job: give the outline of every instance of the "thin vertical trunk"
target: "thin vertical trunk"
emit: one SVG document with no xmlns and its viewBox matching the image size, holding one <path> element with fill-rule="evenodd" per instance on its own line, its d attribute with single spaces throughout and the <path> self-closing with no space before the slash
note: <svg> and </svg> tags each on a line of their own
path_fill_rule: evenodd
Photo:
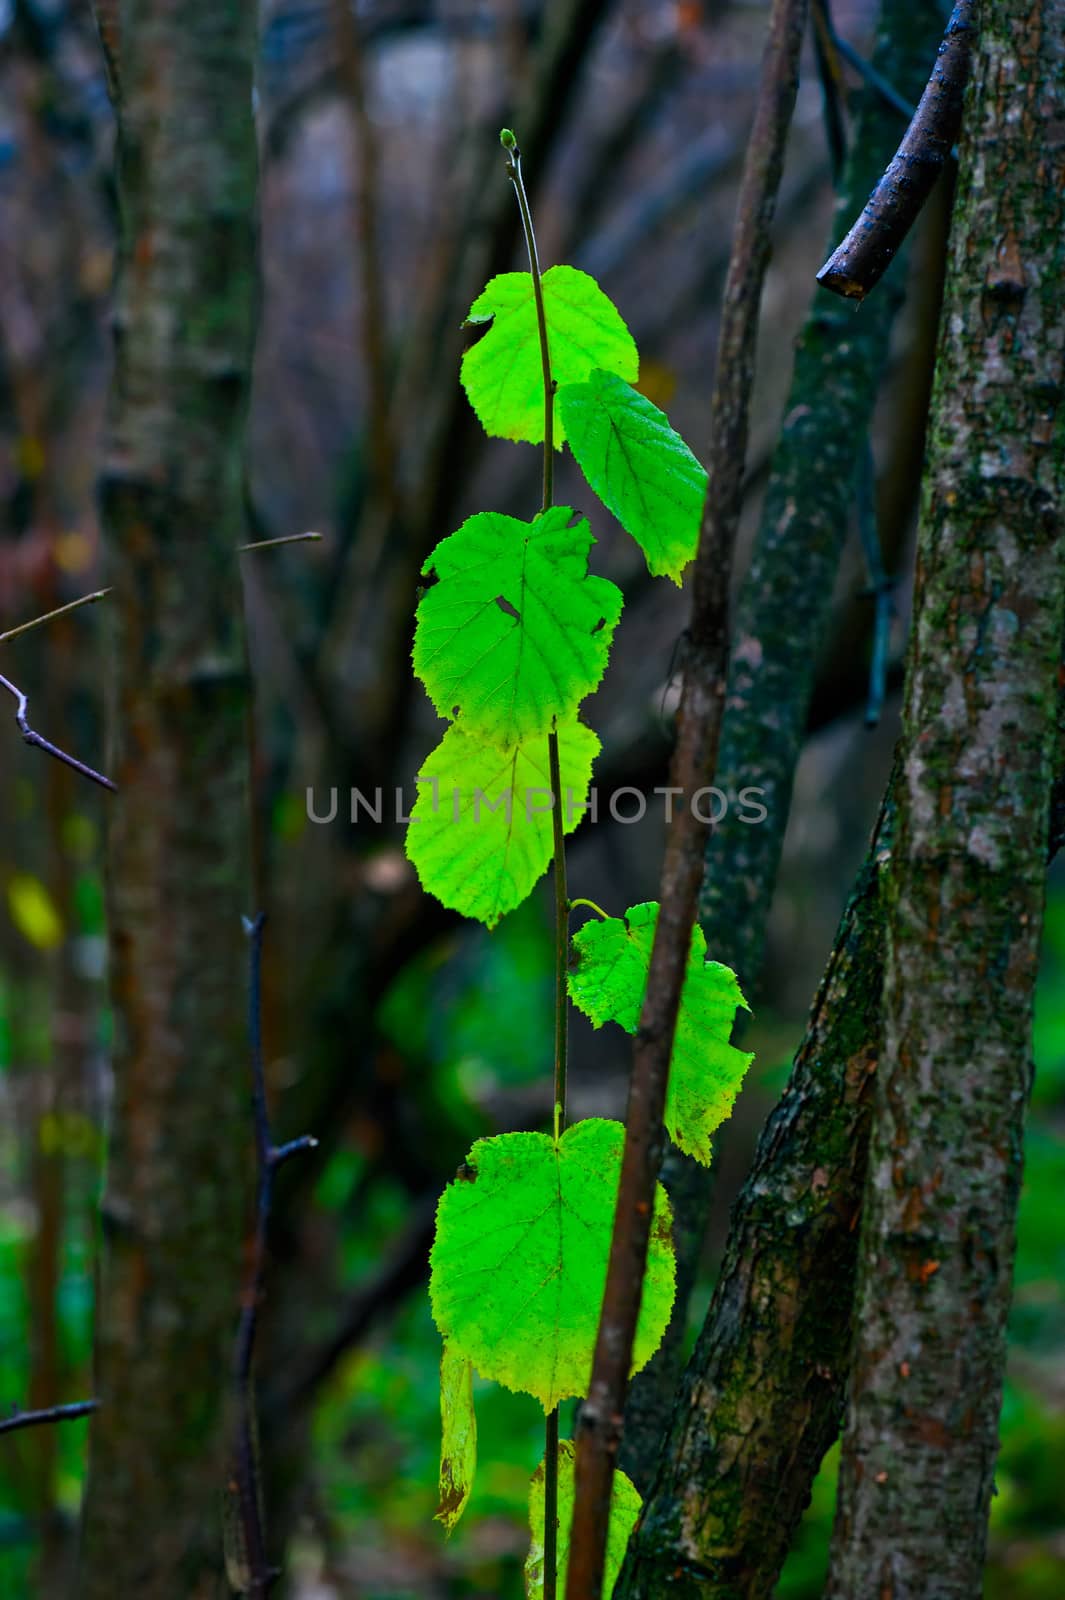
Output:
<svg viewBox="0 0 1065 1600">
<path fill-rule="evenodd" d="M 877 1078 L 861 1248 L 857 1326 L 828 1594 L 838 1600 L 969 1599 L 980 1592 L 997 1441 L 1031 1049 L 1031 1014 L 1042 919 L 1065 578 L 1062 501 L 1065 490 L 1065 0 L 1002 0 L 985 8 L 960 150 L 960 174 L 937 363 L 908 671 L 896 843 L 888 879 L 883 1052 Z"/>
<path fill-rule="evenodd" d="M 136 1594 L 140 1600 L 199 1600 L 222 1593 L 221 1509 L 225 1427 L 250 1147 L 243 1026 L 244 954 L 240 915 L 248 910 L 248 687 L 236 546 L 242 538 L 242 444 L 254 325 L 256 156 L 252 111 L 254 0 L 132 0 L 121 9 L 121 38 L 107 30 L 115 67 L 122 238 L 115 330 L 115 364 L 103 500 L 114 614 L 114 774 L 119 786 L 108 846 L 109 927 L 114 1038 L 114 1091 L 97 1326 L 97 1392 L 102 1403 L 91 1434 L 80 1593 L 91 1600 Z"/>
</svg>

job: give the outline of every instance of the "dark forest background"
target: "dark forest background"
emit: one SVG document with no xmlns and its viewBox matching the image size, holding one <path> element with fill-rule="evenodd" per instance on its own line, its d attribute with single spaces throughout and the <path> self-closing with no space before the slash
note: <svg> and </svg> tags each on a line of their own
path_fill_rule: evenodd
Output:
<svg viewBox="0 0 1065 1600">
<path fill-rule="evenodd" d="M 490 936 L 422 896 L 394 819 L 438 727 L 408 661 L 417 571 L 432 544 L 482 506 L 526 516 L 537 495 L 538 452 L 484 440 L 456 383 L 464 312 L 490 272 L 521 265 L 520 242 L 496 133 L 511 121 L 525 145 L 544 265 L 565 260 L 594 274 L 624 313 L 643 352 L 641 387 L 702 452 L 720 295 L 765 23 L 761 5 L 659 0 L 369 0 L 359 7 L 263 0 L 256 85 L 261 195 L 261 309 L 247 447 L 249 540 L 320 531 L 322 539 L 241 558 L 255 690 L 256 909 L 266 909 L 265 1021 L 271 1089 L 285 1130 L 315 1132 L 320 1151 L 280 1182 L 260 1369 L 267 1480 L 294 1600 L 437 1600 L 522 1594 L 528 1476 L 540 1455 L 542 1418 L 534 1403 L 487 1385 L 478 1394 L 481 1466 L 468 1514 L 449 1543 L 435 1523 L 439 1342 L 428 1311 L 425 1262 L 435 1200 L 475 1137 L 548 1117 L 552 956 L 548 885 Z M 91 1392 L 94 1273 L 110 1090 L 101 796 L 0 726 L 0 1404 L 47 1406 Z M 93 15 L 76 0 L 0 0 L 0 632 L 102 584 L 96 488 L 108 384 L 116 217 L 112 115 Z M 754 1014 L 743 1041 L 757 1056 L 734 1116 L 716 1138 L 714 1205 L 689 1324 L 703 1320 L 733 1201 L 787 1071 L 884 787 L 898 727 L 919 483 L 950 194 L 942 182 L 892 276 L 896 313 L 871 427 L 877 526 L 894 602 L 879 723 L 866 725 L 876 607 L 854 510 L 825 628 L 760 976 L 746 983 Z M 1065 1587 L 1065 1240 L 1065 875 L 1050 880 L 1008 1373 L 986 1593 L 989 1600 L 1058 1600 Z M 834 211 L 832 152 L 813 44 L 808 41 L 766 288 L 738 575 L 745 570 L 792 381 L 793 345 L 810 309 Z M 600 511 L 598 569 L 625 589 L 626 613 L 593 715 L 605 746 L 597 784 L 649 791 L 667 781 L 675 658 L 687 597 L 647 578 L 637 554 Z M 67 1590 L 85 1469 L 85 1423 L 0 1439 L 0 1594 L 49 1600 Z M 2 648 L 52 740 L 101 763 L 108 600 Z M 569 873 L 578 894 L 626 905 L 656 896 L 664 824 L 654 801 L 641 823 L 585 825 L 571 844 Z M 572 1115 L 623 1115 L 628 1040 L 573 1018 Z M 776 1593 L 797 1600 L 821 1594 L 834 1503 L 831 1454 Z M 837 32 L 868 57 L 877 8 L 838 0 Z M 386 797 L 381 825 L 346 818 L 350 788 Z M 308 790 L 323 813 L 335 787 L 340 815 L 328 827 L 308 821 Z M 585 505 L 570 464 L 560 466 L 559 501 Z M 938 39 L 940 10 L 915 6 L 911 26 Z M 843 99 L 857 106 L 861 80 L 847 67 Z M 232 1169 L 249 1177 L 251 1127 Z"/>
</svg>

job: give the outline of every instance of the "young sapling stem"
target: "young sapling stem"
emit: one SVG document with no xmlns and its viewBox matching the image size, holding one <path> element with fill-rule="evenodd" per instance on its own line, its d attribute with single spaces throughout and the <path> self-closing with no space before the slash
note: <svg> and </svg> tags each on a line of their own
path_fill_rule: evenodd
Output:
<svg viewBox="0 0 1065 1600">
<path fill-rule="evenodd" d="M 555 906 L 556 910 L 555 953 L 554 1133 L 557 1141 L 565 1130 L 568 1053 L 568 1003 L 566 980 L 569 934 L 569 910 L 558 734 L 553 728 L 548 737 L 553 830 Z M 507 171 L 515 190 L 527 249 L 535 303 L 544 390 L 544 439 L 543 444 L 542 513 L 550 508 L 553 498 L 554 416 L 554 389 L 541 272 L 531 212 L 522 174 L 520 150 L 512 130 L 503 129 L 500 136 L 506 159 Z M 544 1553 L 543 1600 L 556 1600 L 557 1589 L 559 1409 L 557 1404 L 546 1418 L 545 1435 L 544 1492 Z"/>
</svg>

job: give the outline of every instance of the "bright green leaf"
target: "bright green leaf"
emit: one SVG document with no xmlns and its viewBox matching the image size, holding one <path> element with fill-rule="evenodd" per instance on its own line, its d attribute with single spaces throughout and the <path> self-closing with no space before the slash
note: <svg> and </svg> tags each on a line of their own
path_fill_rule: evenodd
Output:
<svg viewBox="0 0 1065 1600">
<path fill-rule="evenodd" d="M 665 414 L 611 371 L 596 371 L 584 382 L 560 389 L 556 397 L 570 447 L 589 485 L 644 551 L 650 573 L 679 580 L 684 568 L 696 553 L 708 479 L 705 470 L 679 435 L 672 429 Z"/>
<path fill-rule="evenodd" d="M 554 856 L 548 740 L 546 735 L 504 751 L 483 743 L 454 725 L 424 762 L 419 775 L 420 790 L 407 831 L 406 850 L 424 888 L 450 908 L 492 926 L 526 898 Z M 564 831 L 572 832 L 580 822 L 600 740 L 575 719 L 558 727 Z"/>
<path fill-rule="evenodd" d="M 617 1468 L 614 1473 L 602 1592 L 608 1598 L 612 1593 L 624 1559 L 629 1539 L 642 1505 L 641 1498 L 634 1484 L 624 1472 Z M 542 1460 L 532 1480 L 529 1501 L 531 1544 L 525 1566 L 526 1600 L 542 1600 L 544 1579 L 545 1465 Z M 563 1595 L 568 1564 L 569 1538 L 574 1502 L 574 1444 L 565 1439 L 558 1444 L 558 1539 L 556 1564 L 557 1592 Z"/>
<path fill-rule="evenodd" d="M 706 942 L 698 925 L 693 931 L 674 1044 L 665 1116 L 667 1131 L 681 1150 L 707 1165 L 711 1157 L 710 1134 L 727 1118 L 753 1055 L 731 1046 L 729 1039 L 737 1007 L 748 1008 L 733 970 L 719 963 L 706 961 Z M 635 1034 L 646 987 L 658 908 L 655 902 L 630 907 L 623 919 L 589 920 L 572 939 L 573 961 L 568 981 L 571 999 L 598 1026 L 610 1020 Z"/>
<path fill-rule="evenodd" d="M 31 874 L 15 873 L 7 884 L 7 902 L 12 921 L 21 934 L 39 950 L 48 951 L 61 945 L 64 935 L 63 922 L 51 896 L 43 882 Z"/>
<path fill-rule="evenodd" d="M 588 553 L 594 540 L 585 518 L 570 526 L 572 511 L 557 506 L 529 523 L 498 513 L 477 513 L 438 545 L 423 570 L 439 579 L 420 599 L 413 654 L 414 666 L 440 715 L 458 720 L 463 730 L 505 748 L 535 736 L 545 736 L 556 721 L 574 715 L 581 700 L 596 687 L 605 669 L 612 637 L 622 608 L 622 593 L 608 580 L 587 574 Z"/>
<path fill-rule="evenodd" d="M 473 1370 L 470 1362 L 452 1349 L 445 1339 L 441 1360 L 440 1389 L 442 1432 L 438 1508 L 434 1519 L 442 1522 L 449 1537 L 463 1512 L 470 1495 L 476 1468 L 477 1435 L 473 1393 Z"/>
<path fill-rule="evenodd" d="M 542 444 L 544 436 L 544 390 L 538 328 L 531 275 L 525 271 L 494 276 L 470 309 L 468 324 L 491 323 L 489 330 L 462 357 L 461 380 L 474 410 L 488 435 Z M 589 275 L 568 265 L 550 267 L 542 279 L 552 377 L 557 386 L 583 383 L 597 367 L 635 382 L 639 364 L 635 342 L 615 306 Z M 566 435 L 556 398 L 554 444 L 560 448 Z"/>
<path fill-rule="evenodd" d="M 430 1293 L 434 1318 L 442 1334 L 484 1375 L 512 1389 L 533 1394 L 548 1412 L 561 1400 L 587 1391 L 604 1287 L 624 1136 L 621 1123 L 590 1118 L 573 1125 L 558 1140 L 542 1132 L 511 1133 L 475 1142 L 462 1176 L 446 1188 L 439 1205 L 431 1263 Z M 648 1261 L 634 1350 L 633 1371 L 639 1370 L 657 1349 L 668 1323 L 674 1292 L 674 1263 L 669 1205 L 664 1190 L 658 1185 Z"/>
</svg>

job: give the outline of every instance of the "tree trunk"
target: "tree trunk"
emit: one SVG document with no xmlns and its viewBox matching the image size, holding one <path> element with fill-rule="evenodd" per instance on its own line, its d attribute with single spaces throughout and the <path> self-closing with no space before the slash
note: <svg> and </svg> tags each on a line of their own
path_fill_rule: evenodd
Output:
<svg viewBox="0 0 1065 1600">
<path fill-rule="evenodd" d="M 751 1173 L 735 1207 L 726 1252 L 710 1311 L 686 1372 L 655 1480 L 615 1590 L 615 1600 L 647 1600 L 667 1593 L 680 1599 L 760 1600 L 772 1592 L 824 1452 L 836 1437 L 845 1376 L 857 1251 L 855 1235 L 868 1135 L 869 1080 L 879 1054 L 876 1030 L 882 971 L 882 923 L 879 878 L 890 848 L 894 807 L 889 791 L 869 853 L 846 909 L 787 1088 L 762 1133 Z"/>
<path fill-rule="evenodd" d="M 888 878 L 883 1058 L 877 1081 L 862 1237 L 857 1326 L 828 1593 L 837 1600 L 944 1600 L 980 1594 L 1002 1388 L 1025 1109 L 1031 1071 L 1031 1016 L 1042 920 L 1050 792 L 1057 741 L 1056 697 L 1065 591 L 1063 353 L 1065 349 L 1065 0 L 1004 0 L 986 7 L 965 123 L 933 405 L 908 672 L 896 846 Z"/>
<path fill-rule="evenodd" d="M 110 430 L 102 491 L 115 616 L 115 801 L 108 857 L 111 980 L 114 1023 L 114 1094 L 97 1327 L 97 1389 L 102 1405 L 92 1429 L 80 1593 L 90 1599 L 199 1600 L 222 1593 L 221 1516 L 225 1428 L 251 1137 L 243 1030 L 244 952 L 239 915 L 248 910 L 248 688 L 237 552 L 242 530 L 242 438 L 250 372 L 255 300 L 255 143 L 252 113 L 254 0 L 132 0 L 121 11 L 122 36 L 107 31 L 115 68 L 119 174 L 123 221 Z"/>
<path fill-rule="evenodd" d="M 796 350 L 794 372 L 752 558 L 739 598 L 717 777 L 718 787 L 735 795 L 747 785 L 760 786 L 768 817 L 755 827 L 726 814 L 708 841 L 699 915 L 712 956 L 735 969 L 748 996 L 759 979 L 765 933 L 790 805 L 794 773 L 804 740 L 819 651 L 831 614 L 834 584 L 855 500 L 856 476 L 905 284 L 904 259 L 856 320 L 852 305 L 816 289 Z M 643 1492 L 651 1480 L 680 1379 L 686 1315 L 700 1257 L 712 1189 L 712 1173 L 672 1149 L 662 1172 L 674 1206 L 679 1281 L 671 1326 L 655 1359 L 633 1380 L 626 1409 L 621 1464 Z M 873 64 L 888 81 L 914 102 L 922 93 L 943 27 L 938 0 L 884 0 Z M 833 239 L 843 236 L 897 145 L 902 120 L 875 90 L 865 89 L 853 130 L 833 226 Z M 740 1449 L 759 1448 L 751 1438 Z"/>
</svg>

